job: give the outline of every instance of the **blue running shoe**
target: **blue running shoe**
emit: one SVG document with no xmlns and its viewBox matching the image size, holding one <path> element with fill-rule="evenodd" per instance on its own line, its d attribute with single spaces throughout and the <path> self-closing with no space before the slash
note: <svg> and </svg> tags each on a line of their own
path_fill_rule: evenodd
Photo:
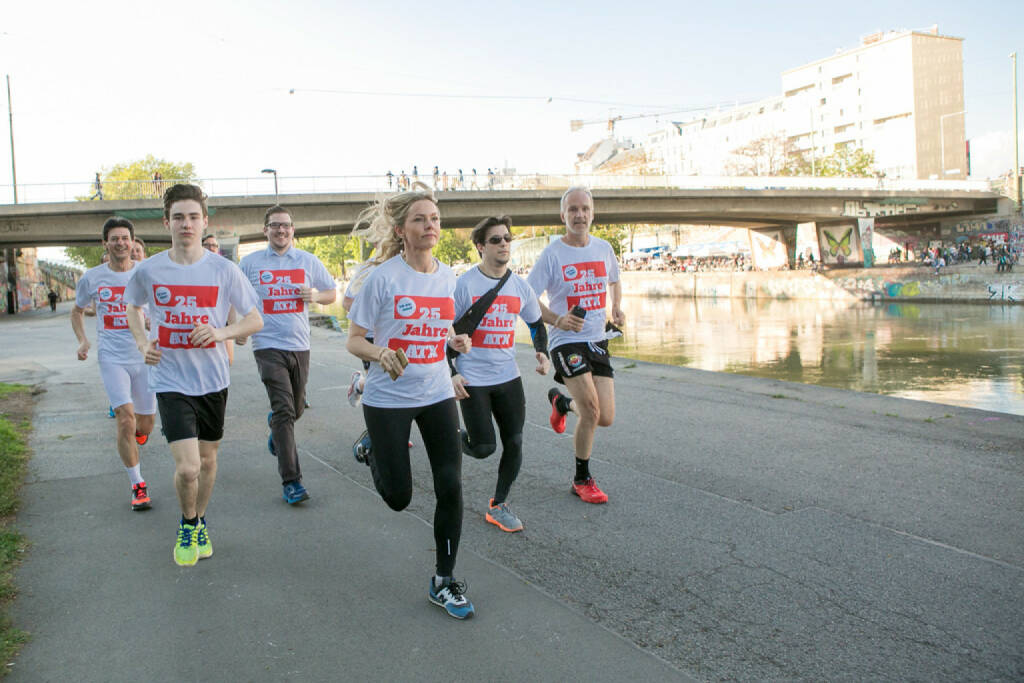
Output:
<svg viewBox="0 0 1024 683">
<path fill-rule="evenodd" d="M 465 596 L 466 584 L 449 578 L 439 587 L 435 587 L 434 578 L 431 577 L 429 585 L 428 598 L 432 603 L 441 607 L 452 617 L 460 620 L 472 617 L 475 612 L 473 605 Z"/>
<path fill-rule="evenodd" d="M 372 452 L 372 446 L 368 431 L 364 431 L 353 445 L 353 454 L 356 461 L 362 464 L 369 465 L 368 459 Z"/>
<path fill-rule="evenodd" d="M 309 494 L 299 481 L 285 483 L 283 486 L 283 498 L 288 505 L 293 505 L 309 499 Z"/>
</svg>

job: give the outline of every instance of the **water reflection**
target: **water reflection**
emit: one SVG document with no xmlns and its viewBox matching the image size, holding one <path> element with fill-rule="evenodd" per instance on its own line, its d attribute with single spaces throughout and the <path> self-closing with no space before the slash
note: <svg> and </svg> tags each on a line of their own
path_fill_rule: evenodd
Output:
<svg viewBox="0 0 1024 683">
<path fill-rule="evenodd" d="M 627 319 L 623 337 L 610 343 L 614 355 L 668 364 L 877 393 L 1024 415 L 1024 307 L 938 304 L 852 304 L 805 300 L 703 299 L 624 297 L 623 306 Z M 529 344 L 529 332 L 520 323 L 516 339 Z M 343 318 L 340 304 L 320 308 Z"/>
<path fill-rule="evenodd" d="M 926 304 L 842 304 L 826 302 L 729 299 L 723 300 L 625 297 L 622 303 L 628 320 L 623 338 L 611 342 L 613 354 L 663 363 L 886 394 L 1024 415 L 1024 332 L 1021 328 L 1021 307 L 1009 306 Z"/>
</svg>

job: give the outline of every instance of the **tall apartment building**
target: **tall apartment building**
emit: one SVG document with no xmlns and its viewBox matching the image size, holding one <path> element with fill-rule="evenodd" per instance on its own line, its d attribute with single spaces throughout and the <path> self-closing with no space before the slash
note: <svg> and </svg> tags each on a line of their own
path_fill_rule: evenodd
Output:
<svg viewBox="0 0 1024 683">
<path fill-rule="evenodd" d="M 965 179 L 968 173 L 962 67 L 962 39 L 940 35 L 936 27 L 929 30 L 879 33 L 864 37 L 859 46 L 782 73 L 782 95 L 682 123 L 674 123 L 649 134 L 645 144 L 650 159 L 658 161 L 668 175 L 736 175 L 736 158 L 733 152 L 758 139 L 773 137 L 784 139 L 792 150 L 823 157 L 844 146 L 858 147 L 875 154 L 876 167 L 888 177 L 900 179 L 930 178 Z M 770 152 L 757 161 L 759 175 L 770 174 L 774 155 Z"/>
</svg>

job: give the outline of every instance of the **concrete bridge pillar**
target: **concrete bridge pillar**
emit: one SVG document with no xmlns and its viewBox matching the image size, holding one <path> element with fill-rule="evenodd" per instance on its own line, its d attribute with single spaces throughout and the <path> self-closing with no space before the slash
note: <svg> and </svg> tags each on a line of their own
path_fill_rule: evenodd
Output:
<svg viewBox="0 0 1024 683">
<path fill-rule="evenodd" d="M 821 253 L 820 242 L 816 223 L 812 222 L 800 223 L 796 225 L 796 253 L 803 255 L 804 262 L 808 261 L 810 256 L 813 255 L 815 262 L 820 264 L 821 260 Z"/>
</svg>

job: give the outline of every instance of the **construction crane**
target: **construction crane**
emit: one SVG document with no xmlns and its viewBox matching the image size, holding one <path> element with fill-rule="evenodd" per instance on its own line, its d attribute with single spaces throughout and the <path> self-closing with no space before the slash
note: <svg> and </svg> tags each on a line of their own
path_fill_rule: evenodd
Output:
<svg viewBox="0 0 1024 683">
<path fill-rule="evenodd" d="M 608 119 L 583 120 L 575 119 L 570 121 L 570 128 L 571 132 L 576 132 L 580 130 L 585 126 L 593 124 L 602 123 L 606 123 L 609 137 L 614 137 L 615 122 L 644 118 L 663 116 L 690 111 L 692 110 L 677 110 L 673 111 L 629 115 L 627 116 L 620 115 L 614 116 L 609 115 Z"/>
</svg>

